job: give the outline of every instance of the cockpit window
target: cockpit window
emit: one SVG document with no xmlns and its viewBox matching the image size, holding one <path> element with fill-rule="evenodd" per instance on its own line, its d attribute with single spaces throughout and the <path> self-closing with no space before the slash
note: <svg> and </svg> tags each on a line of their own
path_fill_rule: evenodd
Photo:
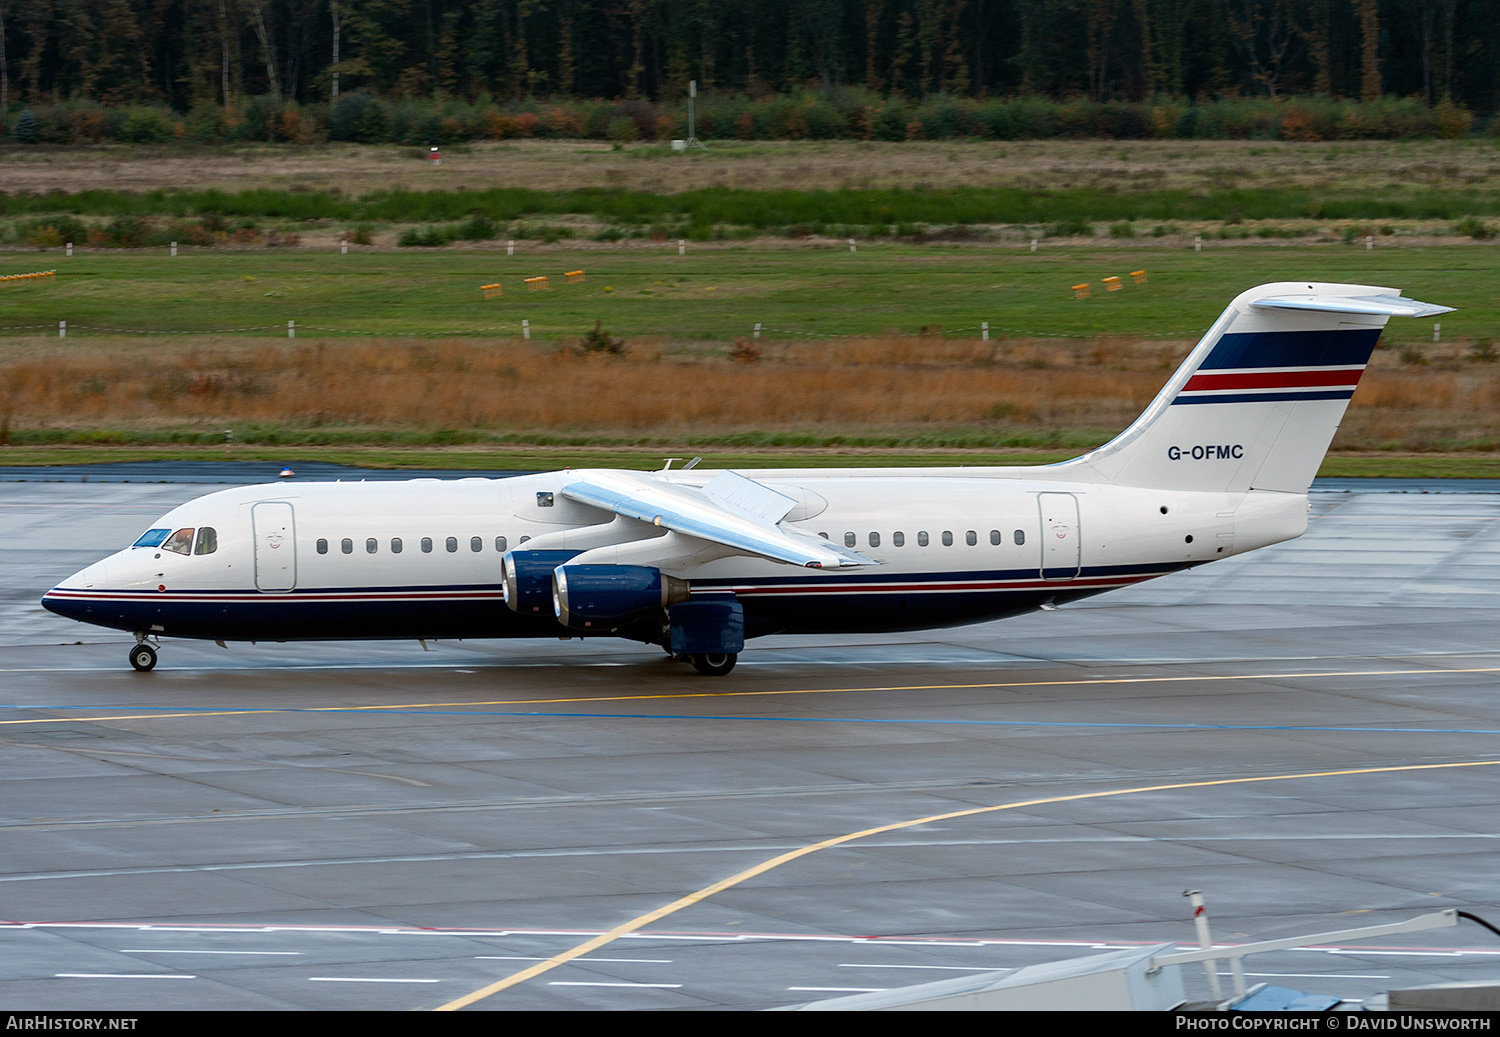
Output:
<svg viewBox="0 0 1500 1037">
<path fill-rule="evenodd" d="M 213 527 L 200 527 L 194 550 L 194 555 L 206 555 L 214 553 L 217 548 L 217 533 Z"/>
<path fill-rule="evenodd" d="M 190 554 L 195 530 L 191 528 L 176 530 L 161 546 L 163 550 L 184 555 Z"/>
<path fill-rule="evenodd" d="M 134 547 L 159 547 L 171 533 L 171 529 L 150 529 L 135 542 Z"/>
</svg>

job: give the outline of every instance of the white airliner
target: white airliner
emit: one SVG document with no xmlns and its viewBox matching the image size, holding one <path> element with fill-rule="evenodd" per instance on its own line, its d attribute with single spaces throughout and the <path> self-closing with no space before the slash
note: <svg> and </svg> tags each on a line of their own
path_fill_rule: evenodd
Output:
<svg viewBox="0 0 1500 1037">
<path fill-rule="evenodd" d="M 616 636 L 657 644 L 711 676 L 730 672 L 747 638 L 769 634 L 914 630 L 986 621 L 1052 606 L 1297 537 L 1306 530 L 1308 489 L 1388 318 L 1450 312 L 1379 286 L 1276 282 L 1236 297 L 1141 416 L 1112 442 L 1072 461 L 1045 466 L 908 469 L 565 471 L 515 478 L 261 485 L 215 492 L 170 511 L 130 546 L 68 578 L 41 599 L 53 613 L 135 634 L 129 662 L 139 671 L 155 667 L 160 637 L 236 640 L 399 639 Z"/>
</svg>

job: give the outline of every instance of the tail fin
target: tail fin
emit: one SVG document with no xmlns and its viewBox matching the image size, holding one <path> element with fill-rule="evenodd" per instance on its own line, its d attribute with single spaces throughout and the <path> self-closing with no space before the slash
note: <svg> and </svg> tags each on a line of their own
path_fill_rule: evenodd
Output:
<svg viewBox="0 0 1500 1037">
<path fill-rule="evenodd" d="M 1255 489 L 1306 492 L 1318 469 L 1383 328 L 1391 316 L 1427 317 L 1452 310 L 1406 298 L 1396 289 L 1360 285 L 1286 282 L 1264 285 L 1242 293 L 1229 306 L 1142 415 L 1115 440 L 1068 464 L 1092 468 L 1101 482 L 1154 488 L 1235 492 Z"/>
</svg>

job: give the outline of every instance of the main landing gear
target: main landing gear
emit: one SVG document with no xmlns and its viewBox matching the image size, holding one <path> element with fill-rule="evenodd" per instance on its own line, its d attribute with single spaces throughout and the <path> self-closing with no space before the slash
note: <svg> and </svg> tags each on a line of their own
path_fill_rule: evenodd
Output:
<svg viewBox="0 0 1500 1037">
<path fill-rule="evenodd" d="M 675 653 L 669 644 L 662 644 L 662 648 L 673 661 L 688 662 L 702 675 L 718 677 L 726 675 L 734 669 L 738 656 L 734 653 Z"/>
<path fill-rule="evenodd" d="M 690 657 L 691 664 L 701 675 L 718 677 L 727 675 L 735 667 L 737 660 L 737 653 L 711 653 L 709 654 L 695 654 Z"/>
<path fill-rule="evenodd" d="M 157 665 L 158 657 L 157 650 L 143 639 L 131 648 L 129 655 L 130 664 L 137 672 L 149 672 Z"/>
</svg>

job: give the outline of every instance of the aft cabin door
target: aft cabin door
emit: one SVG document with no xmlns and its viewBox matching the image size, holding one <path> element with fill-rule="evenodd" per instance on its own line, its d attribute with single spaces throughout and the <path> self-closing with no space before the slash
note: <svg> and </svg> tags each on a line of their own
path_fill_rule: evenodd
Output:
<svg viewBox="0 0 1500 1037">
<path fill-rule="evenodd" d="M 1070 580 L 1076 578 L 1080 572 L 1081 548 L 1079 509 L 1076 495 L 1063 493 L 1040 493 L 1038 497 L 1040 520 L 1040 570 L 1042 578 L 1048 580 Z"/>
<path fill-rule="evenodd" d="M 296 565 L 293 508 L 288 502 L 263 502 L 254 505 L 252 513 L 256 586 L 261 591 L 290 591 L 296 586 Z"/>
</svg>

